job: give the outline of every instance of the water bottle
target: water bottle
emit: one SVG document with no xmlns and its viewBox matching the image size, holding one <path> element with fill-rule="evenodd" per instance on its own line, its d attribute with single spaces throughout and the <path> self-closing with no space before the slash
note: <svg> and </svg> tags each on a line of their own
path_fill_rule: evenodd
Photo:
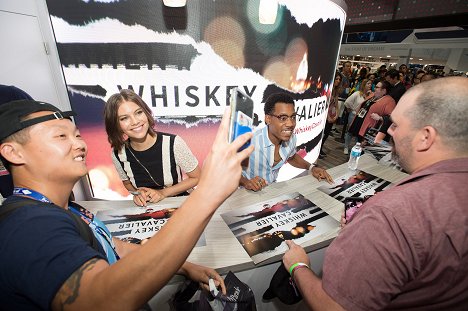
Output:
<svg viewBox="0 0 468 311">
<path fill-rule="evenodd" d="M 362 148 L 360 143 L 358 141 L 355 146 L 351 149 L 350 155 L 348 163 L 348 168 L 352 170 L 356 170 L 358 163 L 360 157 L 362 153 Z"/>
</svg>

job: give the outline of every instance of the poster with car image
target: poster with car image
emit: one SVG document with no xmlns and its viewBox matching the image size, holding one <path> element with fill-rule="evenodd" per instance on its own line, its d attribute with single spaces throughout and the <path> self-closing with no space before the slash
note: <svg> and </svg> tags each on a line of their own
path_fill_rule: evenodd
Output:
<svg viewBox="0 0 468 311">
<path fill-rule="evenodd" d="M 284 253 L 288 248 L 284 240 L 294 240 L 295 243 L 301 244 L 318 236 L 329 233 L 339 227 L 339 222 L 298 192 L 279 196 L 267 200 L 241 208 L 237 208 L 233 211 L 220 215 L 239 242 L 255 263 L 258 263 L 279 254 Z"/>
</svg>

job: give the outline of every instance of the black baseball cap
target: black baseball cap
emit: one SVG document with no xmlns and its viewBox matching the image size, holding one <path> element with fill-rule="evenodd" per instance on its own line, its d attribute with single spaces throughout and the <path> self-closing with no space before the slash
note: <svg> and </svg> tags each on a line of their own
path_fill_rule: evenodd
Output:
<svg viewBox="0 0 468 311">
<path fill-rule="evenodd" d="M 302 297 L 292 280 L 289 273 L 281 263 L 277 270 L 273 276 L 271 280 L 269 288 L 264 293 L 262 298 L 265 300 L 270 300 L 277 297 L 282 302 L 288 305 L 292 305 L 297 303 L 302 300 Z"/>
<path fill-rule="evenodd" d="M 48 103 L 32 100 L 16 100 L 0 105 L 0 141 L 4 140 L 7 137 L 25 128 L 43 122 L 55 119 L 60 119 L 69 118 L 77 114 L 72 111 L 62 111 L 56 107 Z M 27 116 L 33 113 L 42 111 L 50 111 L 55 113 L 49 115 L 23 120 Z"/>
</svg>

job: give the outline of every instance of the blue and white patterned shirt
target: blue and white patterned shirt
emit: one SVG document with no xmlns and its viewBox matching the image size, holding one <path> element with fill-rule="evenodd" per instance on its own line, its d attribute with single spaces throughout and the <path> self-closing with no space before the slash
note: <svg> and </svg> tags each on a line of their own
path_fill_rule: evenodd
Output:
<svg viewBox="0 0 468 311">
<path fill-rule="evenodd" d="M 280 169 L 287 161 L 291 157 L 296 153 L 296 145 L 297 139 L 294 133 L 288 141 L 283 141 L 280 146 L 279 153 L 281 157 L 281 161 L 274 165 L 274 151 L 275 147 L 268 137 L 268 125 L 255 132 L 251 140 L 251 144 L 253 144 L 255 148 L 249 158 L 249 166 L 243 169 L 242 175 L 246 178 L 251 179 L 258 176 L 264 179 L 269 183 L 275 182 Z"/>
</svg>

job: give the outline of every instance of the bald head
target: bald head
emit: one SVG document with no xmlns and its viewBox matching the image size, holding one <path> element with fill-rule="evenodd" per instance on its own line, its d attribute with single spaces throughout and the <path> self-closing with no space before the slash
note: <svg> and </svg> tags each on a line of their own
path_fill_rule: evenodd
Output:
<svg viewBox="0 0 468 311">
<path fill-rule="evenodd" d="M 410 118 L 413 128 L 418 129 L 428 125 L 432 126 L 447 146 L 455 151 L 462 153 L 468 154 L 468 79 L 460 77 L 446 77 L 421 83 L 416 86 L 409 89 L 402 98 L 411 99 L 409 100 L 400 100 L 398 107 L 400 102 L 404 104 L 402 108 L 407 110 L 405 114 Z"/>
</svg>

